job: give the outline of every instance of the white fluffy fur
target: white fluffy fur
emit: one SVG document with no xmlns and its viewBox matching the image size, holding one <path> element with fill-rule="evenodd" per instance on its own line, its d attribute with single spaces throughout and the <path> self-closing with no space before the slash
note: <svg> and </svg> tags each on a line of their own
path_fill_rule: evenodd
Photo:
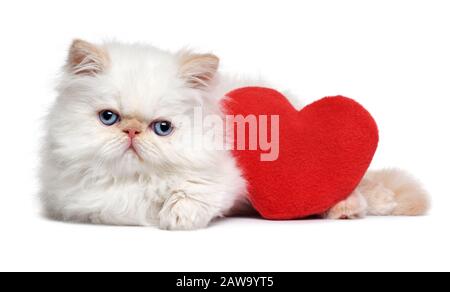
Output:
<svg viewBox="0 0 450 292">
<path fill-rule="evenodd" d="M 182 136 L 187 134 L 182 124 L 177 124 L 181 117 L 192 114 L 193 107 L 200 106 L 207 115 L 220 113 L 219 101 L 229 90 L 246 85 L 262 85 L 231 81 L 216 74 L 212 80 L 201 79 L 207 88 L 193 87 L 180 72 L 182 54 L 174 54 L 143 45 L 128 45 L 117 43 L 107 43 L 97 48 L 107 56 L 88 58 L 73 68 L 66 66 L 58 88 L 58 98 L 47 119 L 47 133 L 43 150 L 41 176 L 42 186 L 41 197 L 48 215 L 55 219 L 118 225 L 158 225 L 164 229 L 193 229 L 205 227 L 215 218 L 227 215 L 236 209 L 248 208 L 246 197 L 246 183 L 233 157 L 228 151 L 213 150 L 209 147 L 203 151 L 197 151 L 191 147 L 180 147 L 180 143 L 186 143 Z M 418 215 L 427 209 L 415 206 L 412 202 L 426 202 L 426 195 L 414 180 L 399 172 L 392 171 L 367 175 L 357 193 L 357 204 L 353 196 L 328 212 L 326 216 L 330 218 L 351 218 L 361 216 L 367 213 L 381 215 L 395 214 Z M 177 125 L 176 131 L 170 137 L 160 138 L 149 131 L 140 135 L 136 143 L 141 159 L 127 149 L 128 137 L 114 127 L 106 128 L 98 121 L 98 112 L 105 109 L 116 109 L 121 115 L 138 119 L 149 124 L 156 119 L 167 118 Z M 110 64 L 91 64 L 88 60 L 101 60 Z M 91 67 L 97 71 L 90 72 Z"/>
</svg>

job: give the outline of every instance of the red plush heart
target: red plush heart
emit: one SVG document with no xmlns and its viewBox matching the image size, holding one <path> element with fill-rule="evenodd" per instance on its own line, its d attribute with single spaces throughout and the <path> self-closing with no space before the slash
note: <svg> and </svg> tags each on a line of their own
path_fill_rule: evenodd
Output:
<svg viewBox="0 0 450 292">
<path fill-rule="evenodd" d="M 261 154 L 269 152 L 258 150 L 233 151 L 249 185 L 249 198 L 256 209 L 265 219 L 284 220 L 302 218 L 323 213 L 342 200 L 346 199 L 358 185 L 370 164 L 378 144 L 378 131 L 376 123 L 367 110 L 355 101 L 341 96 L 324 98 L 307 106 L 300 111 L 296 110 L 282 94 L 272 89 L 252 87 L 239 89 L 230 93 L 224 104 L 228 115 L 279 116 L 279 155 L 277 160 L 270 162 L 261 162 Z M 247 140 L 250 131 L 247 127 Z"/>
</svg>

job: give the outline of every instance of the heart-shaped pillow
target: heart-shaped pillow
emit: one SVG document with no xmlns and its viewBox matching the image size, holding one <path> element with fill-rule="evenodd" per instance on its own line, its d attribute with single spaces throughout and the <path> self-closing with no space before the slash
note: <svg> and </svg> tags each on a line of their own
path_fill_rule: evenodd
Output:
<svg viewBox="0 0 450 292">
<path fill-rule="evenodd" d="M 224 106 L 228 115 L 246 117 L 252 115 L 258 117 L 265 116 L 269 127 L 267 134 L 270 141 L 270 129 L 276 130 L 276 119 L 269 118 L 279 116 L 279 143 L 271 144 L 271 151 L 275 161 L 261 161 L 262 154 L 267 154 L 267 144 L 257 150 L 237 150 L 238 144 L 236 139 L 234 153 L 249 185 L 249 199 L 256 209 L 265 219 L 282 220 L 298 219 L 323 213 L 350 195 L 360 182 L 371 162 L 378 144 L 378 128 L 370 113 L 354 100 L 340 96 L 324 98 L 305 107 L 298 112 L 281 93 L 268 88 L 250 87 L 236 90 L 228 94 Z M 250 127 L 246 127 L 246 146 L 250 145 L 249 141 Z M 256 139 L 267 136 L 257 134 Z"/>
</svg>

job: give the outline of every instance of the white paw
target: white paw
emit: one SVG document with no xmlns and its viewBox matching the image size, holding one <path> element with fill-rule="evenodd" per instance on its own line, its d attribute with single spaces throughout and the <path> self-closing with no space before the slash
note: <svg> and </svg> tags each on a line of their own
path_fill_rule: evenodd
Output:
<svg viewBox="0 0 450 292">
<path fill-rule="evenodd" d="M 159 221 L 160 219 L 159 228 L 167 230 L 192 230 L 206 228 L 213 218 L 208 209 L 208 206 L 187 196 L 182 191 L 174 194 L 166 201 L 159 214 Z"/>
<path fill-rule="evenodd" d="M 365 217 L 367 212 L 368 205 L 366 200 L 359 191 L 356 191 L 351 194 L 350 197 L 334 206 L 329 211 L 324 214 L 324 217 L 328 219 L 356 219 Z"/>
</svg>

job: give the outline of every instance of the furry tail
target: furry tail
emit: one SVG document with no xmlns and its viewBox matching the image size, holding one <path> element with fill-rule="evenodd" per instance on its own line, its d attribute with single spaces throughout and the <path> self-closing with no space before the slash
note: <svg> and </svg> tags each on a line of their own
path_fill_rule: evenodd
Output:
<svg viewBox="0 0 450 292">
<path fill-rule="evenodd" d="M 388 169 L 377 171 L 369 171 L 359 186 L 359 190 L 366 199 L 368 204 L 367 215 L 380 215 L 417 216 L 426 214 L 430 206 L 430 202 L 428 194 L 418 181 L 406 172 L 396 169 Z"/>
</svg>

